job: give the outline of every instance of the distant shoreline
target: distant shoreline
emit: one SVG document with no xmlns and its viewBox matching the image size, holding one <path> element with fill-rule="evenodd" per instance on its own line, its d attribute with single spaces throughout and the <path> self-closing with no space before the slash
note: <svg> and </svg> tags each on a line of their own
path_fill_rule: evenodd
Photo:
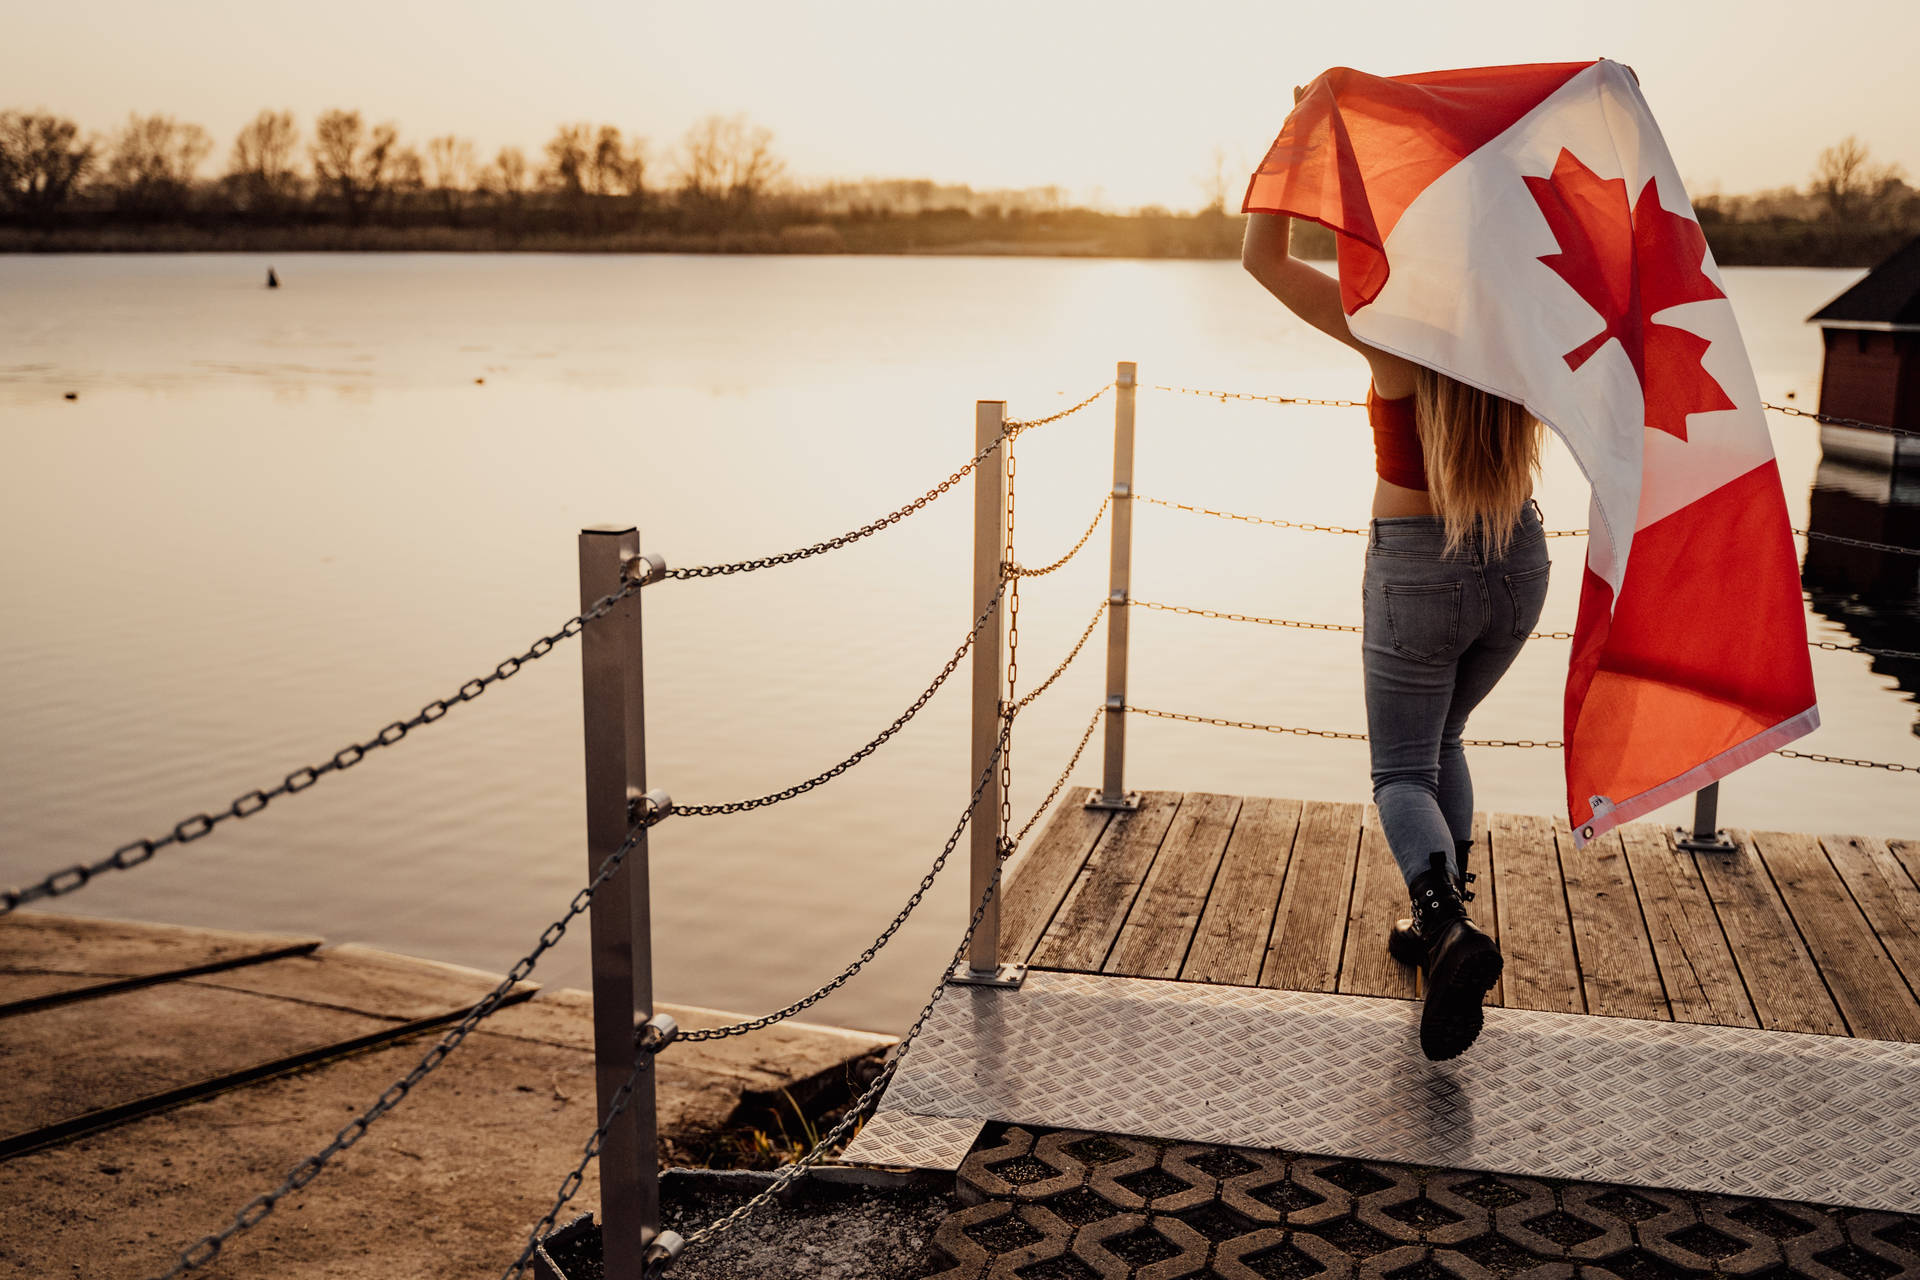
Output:
<svg viewBox="0 0 1920 1280">
<path fill-rule="evenodd" d="M 1092 227 L 1076 219 L 1003 228 L 1013 234 L 981 238 L 975 228 L 897 220 L 879 223 L 814 223 L 769 230 L 674 232 L 654 229 L 593 234 L 547 230 L 516 232 L 498 227 L 415 227 L 314 225 L 278 227 L 110 226 L 45 228 L 0 227 L 0 254 L 233 253 L 377 253 L 800 254 L 878 256 L 1029 256 L 1164 260 L 1225 260 L 1239 257 L 1241 218 L 1111 217 Z M 1911 232 L 1868 227 L 1844 228 L 1817 223 L 1712 223 L 1704 229 L 1718 266 L 1871 267 L 1909 240 Z M 1311 225 L 1295 237 L 1296 251 L 1317 258 L 1332 258 L 1331 234 Z"/>
</svg>

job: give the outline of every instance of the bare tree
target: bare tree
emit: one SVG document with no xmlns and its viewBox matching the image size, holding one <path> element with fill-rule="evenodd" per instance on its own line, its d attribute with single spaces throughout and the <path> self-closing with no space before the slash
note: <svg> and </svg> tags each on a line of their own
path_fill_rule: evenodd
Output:
<svg viewBox="0 0 1920 1280">
<path fill-rule="evenodd" d="M 453 135 L 443 135 L 429 140 L 425 155 L 425 166 L 427 183 L 439 200 L 443 215 L 450 225 L 458 225 L 465 195 L 473 188 L 475 177 L 475 154 L 472 142 Z"/>
<path fill-rule="evenodd" d="M 771 151 L 772 134 L 767 128 L 749 125 L 745 117 L 712 115 L 693 126 L 682 141 L 680 165 L 682 198 L 701 211 L 724 210 L 734 218 L 749 215 L 756 200 L 764 195 L 785 166 Z"/>
<path fill-rule="evenodd" d="M 588 167 L 590 189 L 602 196 L 641 196 L 644 192 L 645 163 L 643 139 L 635 138 L 628 144 L 618 127 L 603 124 L 596 135 Z"/>
<path fill-rule="evenodd" d="M 1830 219 L 1837 222 L 1863 221 L 1881 222 L 1903 189 L 1903 170 L 1896 164 L 1876 165 L 1869 163 L 1868 149 L 1856 136 L 1850 135 L 1840 142 L 1821 151 L 1810 184 L 1809 195 L 1819 202 Z"/>
<path fill-rule="evenodd" d="M 295 196 L 299 183 L 295 165 L 298 132 L 292 112 L 263 110 L 236 135 L 228 165 L 227 186 L 245 210 L 270 214 L 287 204 Z"/>
<path fill-rule="evenodd" d="M 206 130 L 197 124 L 182 123 L 163 113 L 146 116 L 130 115 L 125 126 L 113 137 L 105 169 L 105 179 L 119 208 L 144 217 L 174 216 L 184 210 L 191 185 L 212 144 Z"/>
<path fill-rule="evenodd" d="M 12 209 L 30 217 L 45 217 L 66 201 L 75 185 L 93 168 L 97 157 L 97 143 L 79 138 L 78 127 L 73 121 L 38 112 L 0 111 L 0 195 Z"/>
<path fill-rule="evenodd" d="M 389 122 L 367 129 L 358 111 L 333 110 L 323 113 L 316 122 L 316 136 L 310 150 L 316 181 L 324 188 L 330 188 L 341 198 L 350 224 L 357 225 L 390 184 L 398 141 L 397 128 Z"/>
<path fill-rule="evenodd" d="M 592 127 L 584 123 L 558 126 L 553 138 L 545 145 L 547 165 L 543 175 L 547 185 L 572 196 L 584 193 L 592 156 Z"/>
<path fill-rule="evenodd" d="M 517 147 L 505 147 L 498 152 L 494 161 L 481 175 L 482 186 L 489 192 L 516 202 L 532 188 L 533 178 L 529 164 L 523 152 Z"/>
</svg>

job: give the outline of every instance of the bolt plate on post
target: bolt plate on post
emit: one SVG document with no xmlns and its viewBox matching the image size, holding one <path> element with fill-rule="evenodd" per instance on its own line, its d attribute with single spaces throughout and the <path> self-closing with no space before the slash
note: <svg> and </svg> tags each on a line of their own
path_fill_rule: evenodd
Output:
<svg viewBox="0 0 1920 1280">
<path fill-rule="evenodd" d="M 963 960 L 953 966 L 948 975 L 948 981 L 955 984 L 988 986 L 1010 988 L 1019 988 L 1025 980 L 1027 968 L 1024 964 L 1002 963 L 992 970 L 974 970 Z"/>
<path fill-rule="evenodd" d="M 1724 830 L 1716 830 L 1711 838 L 1704 837 L 1690 828 L 1682 826 L 1674 829 L 1676 847 L 1684 852 L 1735 853 L 1739 849 Z"/>
<path fill-rule="evenodd" d="M 1142 802 L 1141 792 L 1131 791 L 1119 797 L 1111 799 L 1097 794 L 1092 796 L 1084 803 L 1083 808 L 1087 810 L 1125 812 L 1138 811 Z"/>
</svg>

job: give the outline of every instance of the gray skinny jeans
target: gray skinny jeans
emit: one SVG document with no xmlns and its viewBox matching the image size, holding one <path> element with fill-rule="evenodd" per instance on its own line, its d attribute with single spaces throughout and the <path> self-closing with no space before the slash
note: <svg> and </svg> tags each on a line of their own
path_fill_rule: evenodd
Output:
<svg viewBox="0 0 1920 1280">
<path fill-rule="evenodd" d="M 1479 531 L 1451 556 L 1443 555 L 1444 533 L 1437 515 L 1372 519 L 1363 585 L 1364 678 L 1374 797 L 1391 851 L 1408 883 L 1429 869 L 1431 856 L 1444 853 L 1450 872 L 1458 875 L 1453 846 L 1472 837 L 1473 792 L 1461 739 L 1469 715 L 1510 666 L 1541 615 L 1551 568 L 1538 506 L 1529 499 L 1504 557 L 1489 559 Z"/>
</svg>

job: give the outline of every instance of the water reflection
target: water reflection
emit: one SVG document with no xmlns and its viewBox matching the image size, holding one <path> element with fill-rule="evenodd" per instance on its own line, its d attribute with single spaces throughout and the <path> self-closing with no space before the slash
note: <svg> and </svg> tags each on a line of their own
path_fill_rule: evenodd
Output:
<svg viewBox="0 0 1920 1280">
<path fill-rule="evenodd" d="M 1876 649 L 1920 650 L 1920 557 L 1809 539 L 1801 575 L 1813 611 L 1844 628 L 1859 644 Z M 1826 456 L 1817 468 L 1810 500 L 1810 530 L 1899 546 L 1920 547 L 1920 472 Z M 1872 657 L 1871 670 L 1892 679 L 1913 701 L 1920 702 L 1920 658 Z M 1912 729 L 1920 737 L 1920 719 Z"/>
</svg>

